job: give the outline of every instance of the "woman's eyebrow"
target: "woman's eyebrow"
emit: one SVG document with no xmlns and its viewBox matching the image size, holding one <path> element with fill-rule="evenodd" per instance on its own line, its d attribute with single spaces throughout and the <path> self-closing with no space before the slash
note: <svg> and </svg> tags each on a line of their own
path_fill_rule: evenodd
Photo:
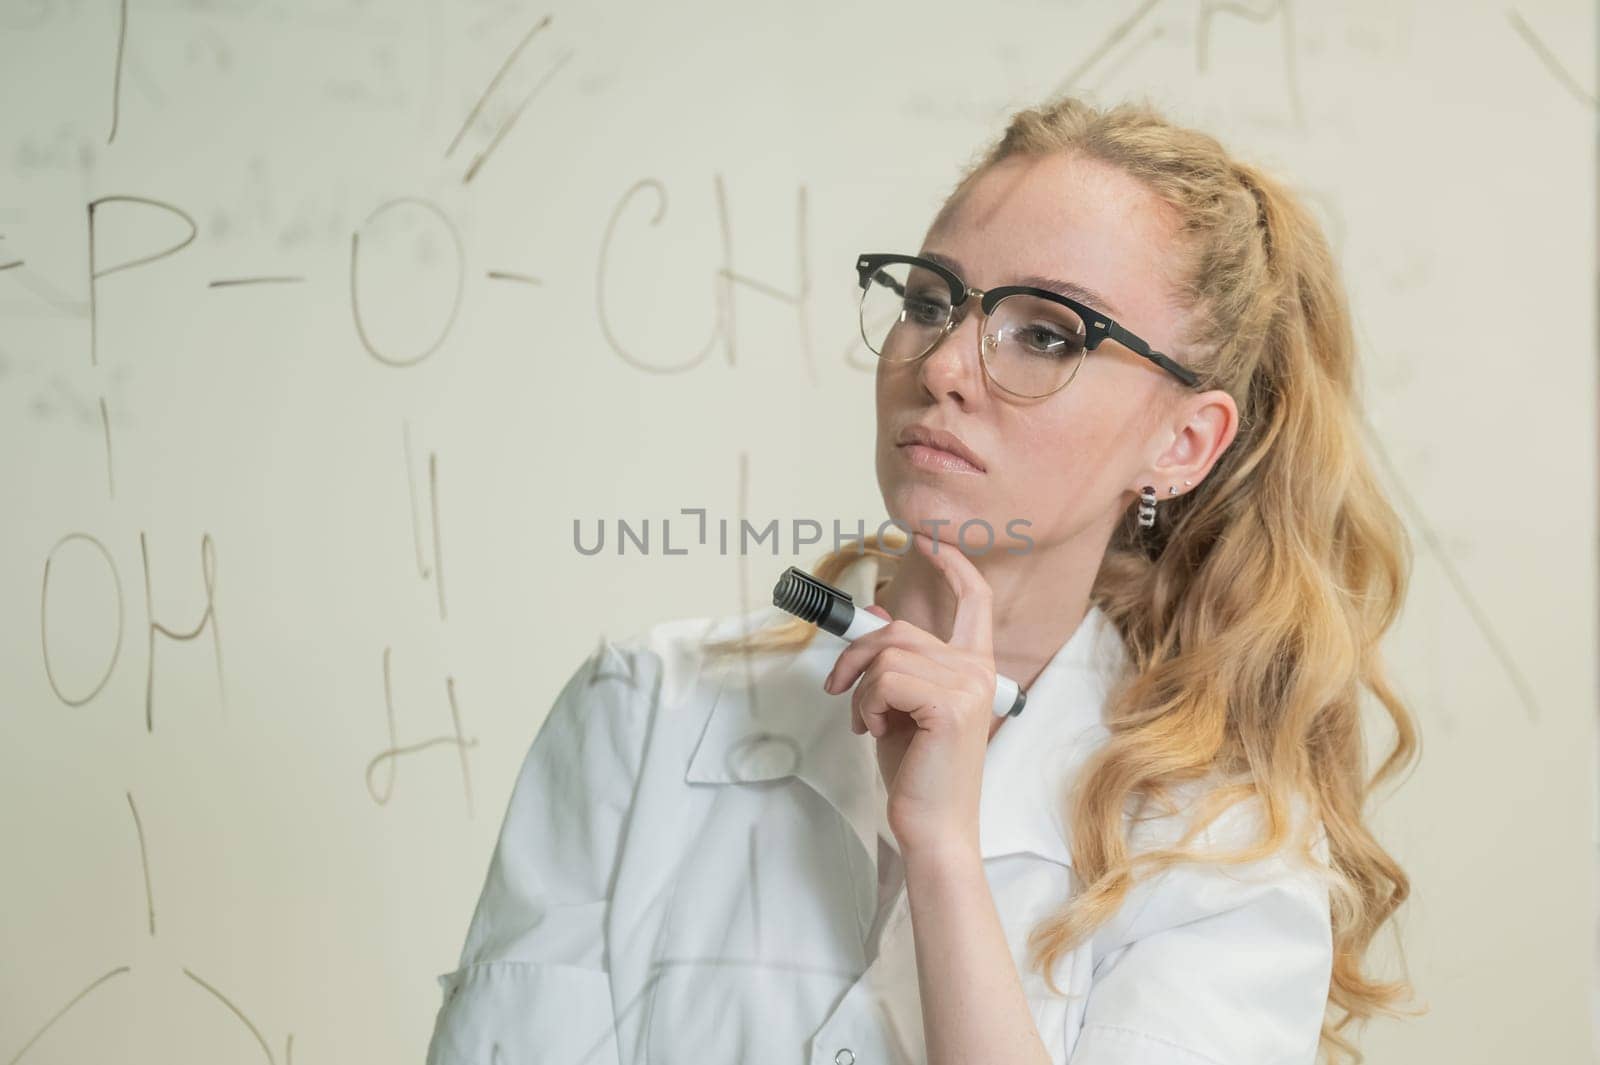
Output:
<svg viewBox="0 0 1600 1065">
<path fill-rule="evenodd" d="M 1094 290 L 1074 282 L 1049 278 L 1036 275 L 1028 275 L 1020 278 L 1016 283 L 1044 289 L 1073 299 L 1100 310 L 1109 315 L 1120 315 L 1120 311 L 1108 300 Z"/>
<path fill-rule="evenodd" d="M 1027 275 L 1017 279 L 1014 283 L 1044 289 L 1078 301 L 1101 310 L 1108 315 L 1117 315 L 1121 313 L 1114 304 L 1093 289 L 1075 282 L 1050 278 L 1038 275 Z M 927 251 L 920 253 L 922 257 L 946 267 L 959 275 L 965 276 L 965 271 L 955 259 L 940 253 Z"/>
</svg>

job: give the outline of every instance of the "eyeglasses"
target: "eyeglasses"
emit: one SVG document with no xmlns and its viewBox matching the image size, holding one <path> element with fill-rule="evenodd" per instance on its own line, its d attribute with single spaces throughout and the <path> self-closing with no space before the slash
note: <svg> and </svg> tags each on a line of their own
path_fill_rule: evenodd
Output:
<svg viewBox="0 0 1600 1065">
<path fill-rule="evenodd" d="M 970 287 L 951 270 L 937 262 L 917 256 L 883 253 L 858 254 L 856 263 L 862 295 L 860 318 L 862 338 L 877 356 L 891 362 L 912 362 L 931 352 L 962 320 L 967 299 L 977 296 L 983 319 L 980 326 L 982 364 L 989 379 L 1004 391 L 1026 398 L 1045 397 L 1069 385 L 1087 354 L 1108 338 L 1151 361 L 1191 388 L 1199 386 L 1199 376 L 1092 308 L 1053 291 L 1024 285 L 999 286 L 985 291 Z"/>
</svg>

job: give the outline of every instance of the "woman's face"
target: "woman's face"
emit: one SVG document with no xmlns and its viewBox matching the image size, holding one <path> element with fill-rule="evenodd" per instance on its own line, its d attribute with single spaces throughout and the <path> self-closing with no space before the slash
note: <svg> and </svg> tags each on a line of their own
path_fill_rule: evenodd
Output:
<svg viewBox="0 0 1600 1065">
<path fill-rule="evenodd" d="M 877 474 L 888 514 L 908 526 L 954 542 L 961 523 L 980 518 L 960 539 L 977 556 L 993 536 L 993 548 L 1038 551 L 1075 539 L 1088 529 L 1108 534 L 1159 460 L 1180 463 L 1198 460 L 1210 448 L 1183 429 L 1196 407 L 1194 394 L 1154 363 L 1108 339 L 1086 355 L 1070 385 L 1047 397 L 1023 400 L 991 383 L 980 362 L 979 311 L 972 299 L 965 318 L 931 353 L 912 363 L 877 362 Z M 1173 304 L 1163 270 L 1173 250 L 1171 211 L 1124 174 L 1106 165 L 1062 156 L 1009 160 L 984 173 L 926 236 L 922 249 L 954 261 L 965 284 L 984 290 L 1034 275 L 1085 285 L 1110 303 L 1101 309 L 1158 351 L 1171 352 L 1183 312 Z M 952 432 L 981 461 L 982 470 L 934 468 L 927 453 L 901 444 L 901 433 L 912 425 Z M 1154 481 L 1159 499 L 1168 498 L 1166 479 Z"/>
</svg>

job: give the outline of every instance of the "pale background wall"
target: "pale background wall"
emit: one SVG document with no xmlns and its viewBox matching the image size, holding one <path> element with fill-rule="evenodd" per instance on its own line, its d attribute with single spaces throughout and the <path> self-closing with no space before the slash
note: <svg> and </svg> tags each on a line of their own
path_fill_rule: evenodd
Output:
<svg viewBox="0 0 1600 1065">
<path fill-rule="evenodd" d="M 716 519 L 883 518 L 871 466 L 871 377 L 853 335 L 853 254 L 914 244 L 962 161 L 1000 129 L 1006 111 L 1069 84 L 1106 101 L 1143 93 L 1297 183 L 1325 219 L 1346 270 L 1364 348 L 1373 439 L 1419 546 L 1413 596 L 1387 647 L 1426 733 L 1422 765 L 1377 819 L 1416 884 L 1402 928 L 1426 1017 L 1374 1025 L 1362 1041 L 1372 1062 L 1588 1059 L 1595 850 L 1595 14 L 1582 2 L 1254 5 L 1177 3 L 585 4 L 6 0 L 0 7 L 0 329 L 0 1062 L 420 1061 L 439 997 L 434 975 L 453 968 L 516 768 L 562 680 L 603 634 L 760 603 L 780 567 L 817 553 L 739 559 L 693 543 L 692 506 Z M 653 523 L 652 555 L 577 554 L 573 519 Z M 680 557 L 660 554 L 660 522 L 671 516 Z"/>
</svg>

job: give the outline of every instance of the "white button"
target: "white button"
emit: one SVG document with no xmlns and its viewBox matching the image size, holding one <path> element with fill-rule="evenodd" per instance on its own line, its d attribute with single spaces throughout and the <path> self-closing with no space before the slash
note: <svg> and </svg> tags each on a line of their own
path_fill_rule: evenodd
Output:
<svg viewBox="0 0 1600 1065">
<path fill-rule="evenodd" d="M 837 1065 L 854 1065 L 855 1060 L 855 1056 L 849 1048 L 842 1048 L 837 1051 L 834 1060 Z"/>
</svg>

